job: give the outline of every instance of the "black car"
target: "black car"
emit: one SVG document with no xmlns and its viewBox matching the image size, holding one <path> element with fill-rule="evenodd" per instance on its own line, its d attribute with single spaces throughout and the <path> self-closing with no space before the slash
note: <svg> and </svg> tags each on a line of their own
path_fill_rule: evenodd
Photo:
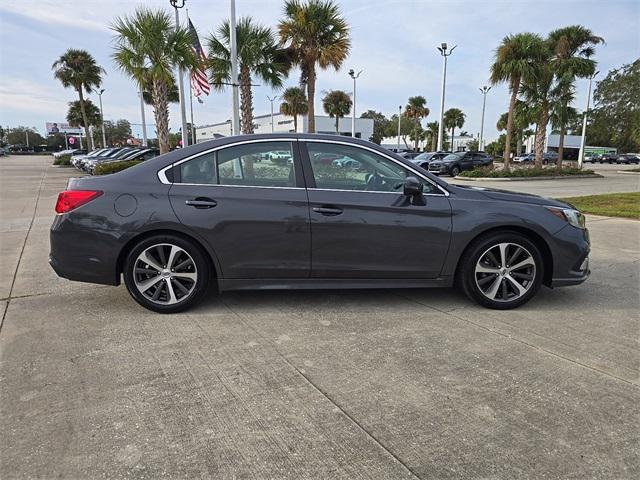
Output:
<svg viewBox="0 0 640 480">
<path fill-rule="evenodd" d="M 411 160 L 422 154 L 420 152 L 412 151 L 407 151 L 400 154 L 401 157 L 408 160 Z"/>
<path fill-rule="evenodd" d="M 588 276 L 589 238 L 582 215 L 568 204 L 547 198 L 496 190 L 451 185 L 377 145 L 361 140 L 329 135 L 275 134 L 228 137 L 187 147 L 152 159 L 112 175 L 71 179 L 66 190 L 59 195 L 55 208 L 57 215 L 50 230 L 50 264 L 61 278 L 117 286 L 122 277 L 132 297 L 144 307 L 164 314 L 184 310 L 206 295 L 210 286 L 219 291 L 257 289 L 382 288 L 451 287 L 456 281 L 468 296 L 487 308 L 506 309 L 522 305 L 535 295 L 541 285 L 556 287 L 582 283 Z M 359 162 L 359 169 L 321 161 L 322 155 L 336 155 Z M 283 165 L 272 164 L 269 153 L 287 151 L 294 161 Z"/>
<path fill-rule="evenodd" d="M 429 162 L 429 172 L 437 175 L 446 174 L 455 177 L 462 171 L 491 165 L 493 161 L 492 157 L 483 152 L 460 152 L 447 155 L 441 159 Z"/>
<path fill-rule="evenodd" d="M 608 163 L 610 164 L 617 163 L 619 158 L 618 154 L 614 153 L 606 153 L 601 156 L 599 160 L 599 163 Z"/>
<path fill-rule="evenodd" d="M 423 152 L 409 161 L 427 170 L 430 162 L 436 160 L 441 159 L 450 154 L 452 152 Z"/>
<path fill-rule="evenodd" d="M 615 162 L 618 164 L 639 164 L 640 162 L 640 154 L 628 153 L 627 154 L 623 154 L 619 155 Z"/>
</svg>

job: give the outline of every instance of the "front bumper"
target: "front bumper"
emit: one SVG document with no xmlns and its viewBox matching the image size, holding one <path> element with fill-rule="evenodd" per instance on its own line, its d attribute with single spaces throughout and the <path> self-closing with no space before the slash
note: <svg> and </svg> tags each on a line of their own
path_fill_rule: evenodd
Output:
<svg viewBox="0 0 640 480">
<path fill-rule="evenodd" d="M 567 286 L 579 285 L 588 279 L 591 273 L 589 264 L 590 242 L 589 233 L 587 229 L 582 230 L 569 225 L 567 225 L 554 235 L 552 240 L 555 244 L 552 249 L 554 266 L 552 278 L 550 284 L 551 288 Z"/>
<path fill-rule="evenodd" d="M 449 174 L 449 166 L 446 164 L 429 164 L 428 171 L 433 174 L 437 175 L 442 174 Z"/>
</svg>

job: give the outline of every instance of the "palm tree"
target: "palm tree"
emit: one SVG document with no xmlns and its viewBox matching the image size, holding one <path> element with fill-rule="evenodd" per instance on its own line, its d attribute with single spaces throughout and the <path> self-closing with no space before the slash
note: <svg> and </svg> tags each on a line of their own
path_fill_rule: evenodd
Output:
<svg viewBox="0 0 640 480">
<path fill-rule="evenodd" d="M 101 125 L 101 117 L 99 108 L 88 99 L 84 101 L 84 115 L 80 101 L 68 102 L 69 107 L 66 118 L 67 122 L 72 126 L 77 127 L 83 125 L 86 117 L 89 127 L 97 127 Z"/>
<path fill-rule="evenodd" d="M 291 56 L 292 62 L 300 67 L 302 74 L 302 82 L 307 88 L 308 112 L 308 133 L 315 133 L 315 110 L 314 106 L 316 82 L 316 63 L 322 70 L 331 67 L 338 71 L 350 51 L 349 26 L 340 13 L 339 7 L 331 0 L 285 0 L 284 17 L 278 25 L 281 42 L 286 47 Z"/>
<path fill-rule="evenodd" d="M 510 156 L 514 109 L 522 78 L 533 74 L 539 62 L 543 60 L 544 42 L 540 35 L 529 33 L 521 33 L 504 37 L 501 44 L 496 50 L 494 62 L 491 67 L 491 82 L 495 84 L 507 82 L 511 94 L 508 112 L 508 117 L 506 131 L 506 140 L 504 154 L 504 168 L 508 171 L 510 167 Z"/>
<path fill-rule="evenodd" d="M 466 115 L 460 109 L 456 108 L 449 108 L 444 114 L 443 121 L 444 125 L 447 129 L 451 129 L 451 151 L 453 151 L 454 145 L 453 146 L 454 138 L 454 132 L 456 127 L 462 128 L 465 122 Z"/>
<path fill-rule="evenodd" d="M 577 110 L 570 105 L 573 101 L 575 97 L 575 89 L 572 84 L 568 86 L 564 84 L 570 80 L 566 77 L 562 77 L 562 81 L 560 81 L 554 90 L 553 101 L 550 113 L 550 118 L 552 127 L 559 130 L 558 161 L 556 165 L 558 170 L 562 169 L 562 162 L 563 156 L 565 128 L 573 118 L 577 117 Z"/>
<path fill-rule="evenodd" d="M 253 117 L 252 81 L 255 77 L 274 89 L 280 88 L 284 77 L 289 68 L 289 63 L 284 52 L 278 45 L 270 28 L 254 23 L 251 17 L 243 17 L 238 20 L 236 27 L 236 39 L 239 74 L 237 81 L 239 85 L 241 104 L 241 132 L 247 134 L 254 134 Z M 217 35 L 211 35 L 207 38 L 208 52 L 208 65 L 211 71 L 211 81 L 217 91 L 222 91 L 231 81 L 230 41 L 230 23 L 226 21 L 218 28 Z"/>
<path fill-rule="evenodd" d="M 167 93 L 167 97 L 168 103 L 178 103 L 180 99 L 179 98 L 179 91 L 175 79 L 171 78 L 171 84 L 168 88 Z M 148 105 L 153 106 L 153 99 L 151 91 L 152 91 L 152 85 L 148 85 L 142 87 L 142 94 L 144 103 Z"/>
<path fill-rule="evenodd" d="M 428 134 L 431 139 L 431 149 L 432 151 L 436 151 L 437 147 L 437 139 L 439 131 L 439 122 L 436 121 L 427 123 L 427 128 Z"/>
<path fill-rule="evenodd" d="M 89 132 L 89 124 L 86 112 L 85 105 L 84 92 L 90 93 L 95 89 L 99 88 L 102 82 L 102 75 L 106 73 L 103 68 L 98 65 L 92 55 L 85 50 L 69 49 L 53 63 L 52 68 L 54 72 L 54 77 L 58 79 L 65 88 L 74 88 L 78 94 L 85 133 L 88 138 L 90 148 L 94 149 L 93 139 Z"/>
<path fill-rule="evenodd" d="M 513 121 L 513 130 L 516 136 L 516 149 L 515 154 L 518 155 L 522 152 L 522 145 L 525 134 L 528 130 L 527 129 L 534 120 L 531 109 L 529 109 L 526 103 L 520 100 L 517 100 L 514 110 Z M 508 112 L 504 112 L 500 117 L 496 125 L 497 130 L 500 131 L 507 130 Z"/>
<path fill-rule="evenodd" d="M 179 67 L 186 71 L 198 66 L 199 61 L 191 45 L 191 36 L 188 30 L 180 26 L 176 27 L 168 12 L 139 7 L 133 15 L 116 18 L 112 28 L 117 33 L 113 58 L 118 67 L 137 82 L 138 86 L 151 86 L 151 93 L 158 140 L 161 155 L 169 150 L 168 134 L 169 130 L 169 122 L 168 97 L 171 86 L 175 84 L 172 72 Z"/>
<path fill-rule="evenodd" d="M 344 117 L 350 113 L 352 102 L 351 98 L 346 92 L 339 90 L 333 90 L 326 93 L 322 100 L 324 110 L 331 118 L 335 118 L 336 133 L 339 134 L 339 119 Z"/>
<path fill-rule="evenodd" d="M 413 96 L 408 99 L 408 102 L 405 108 L 405 115 L 410 118 L 415 122 L 414 132 L 415 146 L 414 150 L 418 152 L 419 146 L 419 139 L 418 130 L 420 125 L 421 119 L 429 115 L 430 111 L 426 106 L 426 99 L 422 96 Z"/>
<path fill-rule="evenodd" d="M 294 125 L 294 131 L 297 132 L 297 116 L 307 114 L 308 110 L 308 104 L 304 90 L 299 87 L 290 87 L 284 91 L 281 97 L 283 101 L 280 106 L 280 112 L 285 115 L 293 117 Z"/>
<path fill-rule="evenodd" d="M 556 94 L 559 109 L 566 114 L 570 113 L 568 105 L 573 99 L 573 93 L 575 78 L 587 78 L 595 72 L 596 62 L 591 59 L 595 52 L 594 46 L 605 42 L 603 38 L 594 35 L 590 29 L 579 25 L 574 25 L 555 30 L 550 33 L 548 39 L 551 44 L 553 54 L 551 62 L 557 79 Z M 557 125 L 560 131 L 557 167 L 561 168 L 563 157 L 563 149 L 566 124 L 570 117 L 566 115 L 554 118 L 562 122 Z"/>
</svg>

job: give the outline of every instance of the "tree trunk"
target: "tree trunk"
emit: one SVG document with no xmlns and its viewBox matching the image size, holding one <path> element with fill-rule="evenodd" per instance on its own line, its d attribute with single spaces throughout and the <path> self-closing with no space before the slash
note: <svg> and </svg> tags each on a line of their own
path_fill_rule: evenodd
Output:
<svg viewBox="0 0 640 480">
<path fill-rule="evenodd" d="M 511 89 L 511 96 L 509 106 L 506 130 L 506 140 L 504 152 L 504 171 L 510 171 L 511 153 L 511 143 L 513 124 L 514 111 L 516 103 L 520 82 L 520 77 L 517 76 L 512 78 L 510 87 Z"/>
<path fill-rule="evenodd" d="M 337 114 L 335 117 L 335 124 L 336 134 L 340 135 L 339 134 L 339 117 Z"/>
<path fill-rule="evenodd" d="M 419 144 L 418 133 L 418 121 L 416 117 L 416 123 L 414 131 L 415 148 L 413 149 L 417 152 L 419 147 L 418 142 Z"/>
<path fill-rule="evenodd" d="M 561 124 L 560 130 L 559 141 L 557 165 L 557 170 L 559 171 L 562 169 L 563 157 L 564 142 L 565 130 L 565 126 Z"/>
<path fill-rule="evenodd" d="M 168 89 L 166 83 L 158 79 L 153 80 L 152 95 L 154 115 L 156 126 L 156 131 L 158 139 L 160 154 L 167 153 L 169 150 L 168 135 L 168 121 L 169 117 L 168 102 Z"/>
<path fill-rule="evenodd" d="M 524 131 L 520 130 L 517 135 L 517 139 L 516 152 L 515 151 L 516 156 L 520 155 L 522 150 L 523 136 L 523 132 Z"/>
<path fill-rule="evenodd" d="M 294 127 L 294 133 L 297 133 L 297 114 L 295 114 L 293 115 Z"/>
<path fill-rule="evenodd" d="M 432 151 L 434 151 L 434 153 L 437 149 L 437 134 L 436 134 L 432 132 Z"/>
<path fill-rule="evenodd" d="M 87 146 L 89 150 L 94 150 L 94 146 L 93 139 L 91 133 L 89 129 L 88 119 L 86 113 L 82 85 L 78 90 L 80 106 L 81 108 L 81 112 L 83 119 L 85 134 L 87 141 Z"/>
<path fill-rule="evenodd" d="M 451 146 L 450 151 L 453 152 L 454 152 L 454 133 L 455 127 L 452 127 L 451 138 L 450 143 L 451 141 Z"/>
<path fill-rule="evenodd" d="M 240 81 L 241 119 L 242 120 L 241 131 L 244 134 L 254 134 L 253 121 L 253 117 L 252 94 L 250 70 L 245 66 L 241 66 L 239 75 Z"/>
<path fill-rule="evenodd" d="M 548 123 L 548 105 L 543 104 L 543 108 L 537 128 L 535 140 L 535 164 L 536 168 L 542 168 L 543 156 L 544 144 L 546 132 L 546 128 Z"/>
<path fill-rule="evenodd" d="M 315 93 L 315 85 L 316 79 L 315 64 L 311 64 L 311 65 L 307 67 L 307 88 L 308 110 L 308 133 L 315 133 L 315 109 L 314 105 Z"/>
</svg>

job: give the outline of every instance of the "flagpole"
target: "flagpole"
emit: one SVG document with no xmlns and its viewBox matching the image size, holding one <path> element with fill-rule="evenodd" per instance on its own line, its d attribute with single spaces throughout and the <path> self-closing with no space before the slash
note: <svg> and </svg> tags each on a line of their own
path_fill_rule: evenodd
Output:
<svg viewBox="0 0 640 480">
<path fill-rule="evenodd" d="M 191 132 L 191 143 L 192 145 L 196 143 L 195 133 L 195 129 L 193 111 L 193 101 L 192 82 L 192 78 L 189 74 L 189 88 L 190 110 Z M 187 24 L 188 26 L 190 22 L 189 12 L 188 8 L 186 8 Z"/>
</svg>

